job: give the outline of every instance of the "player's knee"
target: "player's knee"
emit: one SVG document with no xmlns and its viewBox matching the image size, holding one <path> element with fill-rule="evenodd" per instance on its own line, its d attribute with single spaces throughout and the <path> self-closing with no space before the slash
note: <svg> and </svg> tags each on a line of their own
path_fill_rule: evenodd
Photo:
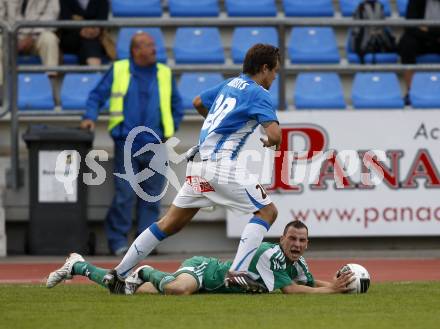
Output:
<svg viewBox="0 0 440 329">
<path fill-rule="evenodd" d="M 189 289 L 183 289 L 180 291 L 180 295 L 191 295 L 192 293 L 193 292 Z"/>
<path fill-rule="evenodd" d="M 269 222 L 269 224 L 273 224 L 275 221 L 278 215 L 278 211 L 276 207 L 272 202 L 267 208 L 267 219 Z"/>
<path fill-rule="evenodd" d="M 170 287 L 166 287 L 164 291 L 165 291 L 165 294 L 172 295 L 189 295 L 193 292 L 187 287 L 183 286 L 174 286 Z"/>
<path fill-rule="evenodd" d="M 272 203 L 268 205 L 261 209 L 257 212 L 254 214 L 265 220 L 268 224 L 272 225 L 275 221 L 277 217 L 278 213 L 278 211 L 274 204 Z"/>
<path fill-rule="evenodd" d="M 278 214 L 278 211 L 276 207 L 272 204 L 273 205 L 272 214 L 272 223 L 274 223 L 277 218 Z"/>
<path fill-rule="evenodd" d="M 270 220 L 271 220 L 270 224 L 273 224 L 275 221 L 278 215 L 278 211 L 276 207 L 272 204 L 271 206 L 270 213 Z"/>
</svg>

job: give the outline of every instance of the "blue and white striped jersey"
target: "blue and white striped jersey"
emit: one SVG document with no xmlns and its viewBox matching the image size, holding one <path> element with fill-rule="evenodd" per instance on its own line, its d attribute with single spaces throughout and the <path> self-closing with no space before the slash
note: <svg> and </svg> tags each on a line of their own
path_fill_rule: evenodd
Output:
<svg viewBox="0 0 440 329">
<path fill-rule="evenodd" d="M 266 122 L 274 121 L 278 122 L 275 109 L 272 103 L 269 92 L 245 74 L 242 74 L 238 77 L 226 80 L 222 83 L 200 94 L 203 105 L 210 110 L 201 130 L 199 141 L 199 151 L 202 160 L 211 159 L 219 159 L 225 157 L 232 159 L 236 159 L 239 152 L 249 136 L 259 124 Z"/>
</svg>

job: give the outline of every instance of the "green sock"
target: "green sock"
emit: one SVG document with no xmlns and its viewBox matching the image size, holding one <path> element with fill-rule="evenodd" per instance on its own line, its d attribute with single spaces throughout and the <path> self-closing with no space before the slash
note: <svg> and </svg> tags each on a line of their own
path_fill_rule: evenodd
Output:
<svg viewBox="0 0 440 329">
<path fill-rule="evenodd" d="M 90 280 L 104 287 L 107 287 L 103 284 L 102 280 L 105 275 L 109 271 L 106 269 L 100 268 L 93 265 L 87 262 L 77 262 L 73 265 L 72 274 L 75 275 L 79 275 L 88 277 Z"/>
<path fill-rule="evenodd" d="M 147 267 L 139 271 L 139 276 L 143 281 L 152 283 L 157 290 L 162 293 L 163 293 L 164 286 L 168 283 L 174 281 L 176 278 L 170 273 L 160 271 L 153 268 L 149 268 Z"/>
</svg>

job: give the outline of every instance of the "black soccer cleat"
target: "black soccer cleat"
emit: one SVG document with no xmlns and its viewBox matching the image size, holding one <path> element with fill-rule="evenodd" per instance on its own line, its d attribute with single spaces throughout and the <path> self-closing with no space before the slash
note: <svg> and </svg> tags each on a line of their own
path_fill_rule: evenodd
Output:
<svg viewBox="0 0 440 329">
<path fill-rule="evenodd" d="M 115 269 L 111 269 L 103 278 L 103 284 L 109 289 L 110 293 L 115 294 L 125 294 L 125 280 L 119 277 Z"/>
<path fill-rule="evenodd" d="M 226 276 L 224 281 L 226 287 L 231 287 L 235 286 L 243 289 L 247 292 L 254 293 L 264 293 L 268 292 L 267 287 L 263 284 L 258 282 L 251 277 L 248 272 L 236 271 L 229 271 Z"/>
</svg>

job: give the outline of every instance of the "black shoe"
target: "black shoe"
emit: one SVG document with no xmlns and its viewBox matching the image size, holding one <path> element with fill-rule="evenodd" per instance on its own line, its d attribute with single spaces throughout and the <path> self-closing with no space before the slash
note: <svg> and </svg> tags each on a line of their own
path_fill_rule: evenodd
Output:
<svg viewBox="0 0 440 329">
<path fill-rule="evenodd" d="M 226 287 L 231 287 L 235 286 L 243 289 L 248 292 L 255 293 L 264 293 L 268 292 L 267 287 L 263 284 L 258 282 L 251 277 L 248 272 L 234 271 L 229 271 L 226 276 L 224 281 Z"/>
<path fill-rule="evenodd" d="M 111 269 L 103 278 L 103 284 L 109 289 L 110 293 L 115 294 L 125 294 L 125 280 L 119 277 L 115 269 Z"/>
<path fill-rule="evenodd" d="M 409 93 L 408 93 L 404 96 L 403 101 L 404 99 L 404 105 L 407 106 L 411 106 L 411 101 Z"/>
</svg>

